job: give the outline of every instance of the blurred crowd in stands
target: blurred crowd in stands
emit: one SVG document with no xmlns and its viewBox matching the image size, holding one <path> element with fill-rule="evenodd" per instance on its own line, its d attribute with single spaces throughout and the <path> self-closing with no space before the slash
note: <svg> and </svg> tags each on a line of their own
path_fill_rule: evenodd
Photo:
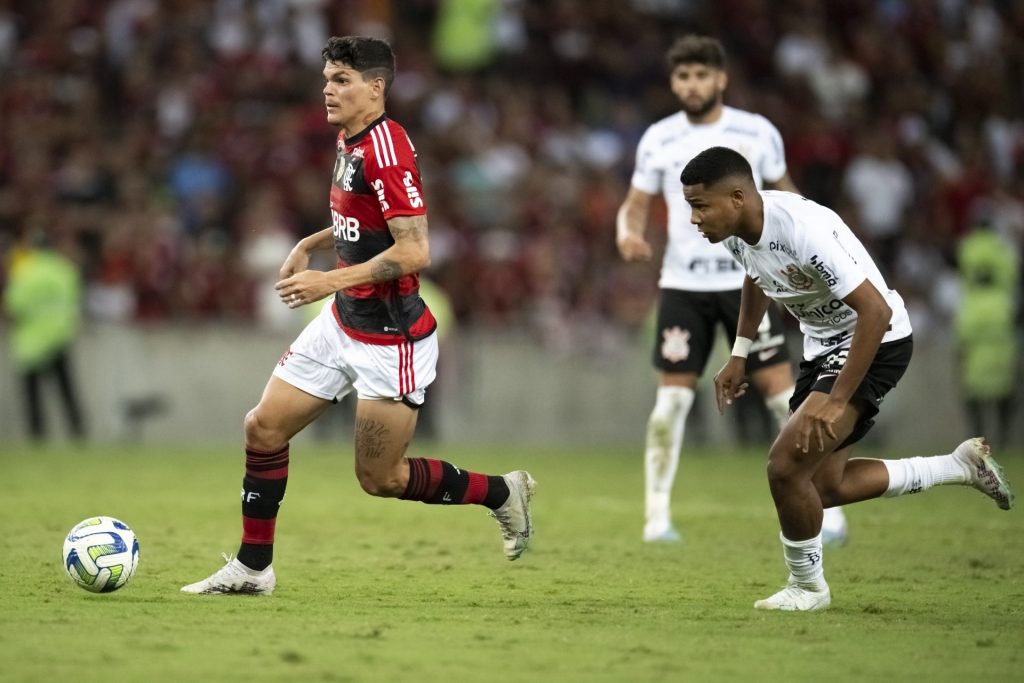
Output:
<svg viewBox="0 0 1024 683">
<path fill-rule="evenodd" d="M 0 0 L 0 255 L 12 251 L 23 236 L 40 233 L 82 267 L 88 319 L 146 322 L 230 320 L 281 328 L 293 322 L 271 289 L 282 260 L 298 238 L 329 225 L 327 200 L 336 133 L 324 120 L 320 50 L 329 35 L 361 33 L 387 37 L 395 47 L 399 70 L 387 111 L 411 132 L 426 185 L 433 259 L 430 275 L 448 293 L 457 321 L 468 326 L 527 329 L 553 345 L 597 344 L 643 326 L 656 293 L 656 264 L 624 265 L 614 249 L 614 214 L 628 187 L 636 144 L 647 125 L 677 109 L 662 58 L 674 38 L 690 31 L 719 36 L 730 56 L 727 103 L 766 115 L 783 133 L 792 178 L 806 196 L 836 208 L 864 240 L 909 304 L 919 333 L 947 329 L 956 303 L 957 243 L 977 225 L 990 225 L 1015 254 L 1024 246 L 1024 3 L 1007 0 L 628 0 L 514 0 Z M 663 213 L 652 228 L 655 241 L 664 239 Z"/>
</svg>

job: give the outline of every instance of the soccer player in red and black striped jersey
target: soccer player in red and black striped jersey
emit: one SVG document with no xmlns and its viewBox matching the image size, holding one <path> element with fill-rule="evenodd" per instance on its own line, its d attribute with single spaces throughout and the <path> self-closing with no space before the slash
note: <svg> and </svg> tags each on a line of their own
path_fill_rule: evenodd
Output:
<svg viewBox="0 0 1024 683">
<path fill-rule="evenodd" d="M 259 403 L 245 418 L 246 467 L 242 492 L 242 541 L 237 556 L 209 578 L 182 588 L 184 592 L 206 594 L 270 594 L 277 583 L 271 563 L 276 519 L 287 481 L 290 440 L 334 402 L 354 389 L 357 393 L 355 437 L 355 474 L 366 493 L 433 504 L 478 504 L 490 508 L 501 529 L 506 558 L 516 560 L 526 548 L 532 531 L 530 500 L 535 484 L 529 473 L 520 470 L 499 476 L 471 472 L 437 459 L 405 457 L 428 386 L 434 379 L 438 352 L 435 319 L 419 294 L 419 271 L 430 264 L 426 206 L 414 148 L 404 129 L 385 114 L 385 100 L 395 75 L 394 53 L 386 41 L 367 37 L 331 37 L 323 51 L 327 120 L 340 128 L 330 194 L 331 226 L 300 241 L 284 261 L 276 287 L 284 305 L 294 308 L 327 299 L 318 317 L 308 325 L 278 362 Z M 311 252 L 334 248 L 339 267 L 327 272 L 307 269 Z"/>
</svg>

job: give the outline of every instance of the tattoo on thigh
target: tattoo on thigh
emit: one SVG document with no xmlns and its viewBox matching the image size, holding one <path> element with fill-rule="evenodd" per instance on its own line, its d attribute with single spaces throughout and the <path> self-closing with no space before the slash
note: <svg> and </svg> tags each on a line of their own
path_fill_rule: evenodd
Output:
<svg viewBox="0 0 1024 683">
<path fill-rule="evenodd" d="M 357 418 L 355 428 L 355 449 L 357 457 L 373 459 L 380 459 L 384 454 L 387 447 L 387 439 L 390 430 L 385 424 L 371 419 Z"/>
</svg>

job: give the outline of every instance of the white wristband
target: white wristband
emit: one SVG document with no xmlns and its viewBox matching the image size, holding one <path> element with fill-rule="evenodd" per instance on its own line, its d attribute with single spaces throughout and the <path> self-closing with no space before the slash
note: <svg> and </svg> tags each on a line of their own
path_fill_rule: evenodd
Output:
<svg viewBox="0 0 1024 683">
<path fill-rule="evenodd" d="M 737 336 L 735 340 L 731 355 L 735 357 L 747 358 L 752 344 L 753 340 L 748 338 Z"/>
</svg>

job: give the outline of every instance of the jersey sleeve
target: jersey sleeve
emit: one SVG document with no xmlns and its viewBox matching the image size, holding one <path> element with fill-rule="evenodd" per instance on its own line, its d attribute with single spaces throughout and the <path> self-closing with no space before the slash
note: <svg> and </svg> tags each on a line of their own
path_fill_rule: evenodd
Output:
<svg viewBox="0 0 1024 683">
<path fill-rule="evenodd" d="M 822 282 L 836 298 L 843 299 L 864 282 L 868 278 L 868 274 L 857 262 L 841 242 L 840 237 L 846 230 L 840 219 L 833 214 L 832 221 L 805 224 L 802 260 L 805 272 L 812 277 Z"/>
<path fill-rule="evenodd" d="M 663 170 L 656 165 L 655 144 L 654 136 L 650 127 L 641 138 L 637 148 L 634 172 L 631 179 L 631 186 L 649 194 L 659 194 L 662 188 Z"/>
<path fill-rule="evenodd" d="M 404 130 L 390 126 L 387 121 L 370 130 L 371 141 L 374 152 L 373 162 L 367 164 L 365 173 L 367 181 L 375 192 L 385 220 L 399 216 L 425 215 L 426 211 L 421 179 L 413 146 Z"/>
<path fill-rule="evenodd" d="M 764 182 L 771 183 L 778 182 L 785 174 L 787 170 L 784 147 L 782 137 L 777 128 L 766 118 L 760 116 L 763 130 L 765 152 L 761 158 L 759 172 Z"/>
</svg>

